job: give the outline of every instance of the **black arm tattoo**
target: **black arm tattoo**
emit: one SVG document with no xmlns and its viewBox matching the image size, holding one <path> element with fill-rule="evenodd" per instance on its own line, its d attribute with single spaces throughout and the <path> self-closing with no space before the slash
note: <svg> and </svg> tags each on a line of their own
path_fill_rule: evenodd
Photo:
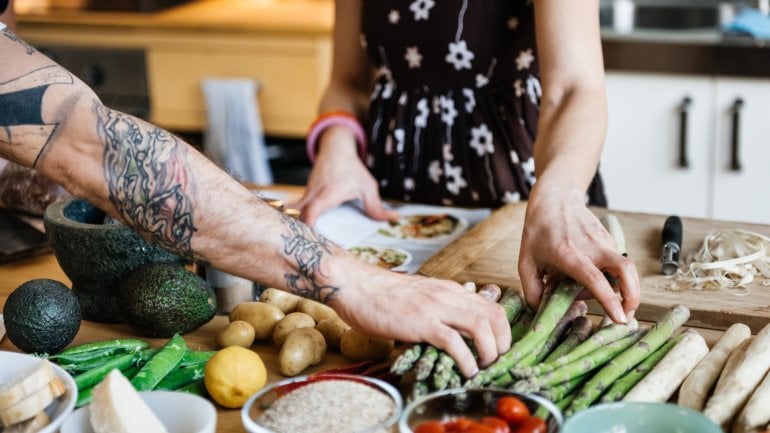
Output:
<svg viewBox="0 0 770 433">
<path fill-rule="evenodd" d="M 195 259 L 191 246 L 192 235 L 197 231 L 193 221 L 194 186 L 188 164 L 186 147 L 174 136 L 154 126 L 140 122 L 132 117 L 105 107 L 99 104 L 94 105 L 99 118 L 98 131 L 105 139 L 104 170 L 109 190 L 109 198 L 115 208 L 130 225 L 148 234 L 151 239 L 173 252 L 189 259 Z"/>
<path fill-rule="evenodd" d="M 322 258 L 330 253 L 334 244 L 294 218 L 281 214 L 281 218 L 288 230 L 289 234 L 281 236 L 284 242 L 284 253 L 295 258 L 299 271 L 295 274 L 286 273 L 285 276 L 288 286 L 295 294 L 327 303 L 333 300 L 339 288 L 329 285 L 322 285 L 317 280 L 318 275 L 322 275 L 320 268 Z"/>
<path fill-rule="evenodd" d="M 65 70 L 57 66 L 51 66 L 38 69 L 12 80 L 0 83 L 0 143 L 10 152 L 9 157 L 21 163 L 32 160 L 35 166 L 47 147 L 59 123 L 48 123 L 42 119 L 42 105 L 43 97 L 49 86 L 57 84 L 73 84 L 73 77 Z"/>
<path fill-rule="evenodd" d="M 26 51 L 26 55 L 31 55 L 35 53 L 36 49 L 6 28 L 2 32 L 4 36 L 13 41 L 21 45 Z"/>
</svg>

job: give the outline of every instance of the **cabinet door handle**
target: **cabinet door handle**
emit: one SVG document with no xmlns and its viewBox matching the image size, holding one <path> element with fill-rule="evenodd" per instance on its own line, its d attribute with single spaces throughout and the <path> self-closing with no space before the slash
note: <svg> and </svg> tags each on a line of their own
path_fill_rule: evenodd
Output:
<svg viewBox="0 0 770 433">
<path fill-rule="evenodd" d="M 687 132 L 688 122 L 687 120 L 692 99 L 688 96 L 685 96 L 679 106 L 680 120 L 679 152 L 679 160 L 678 165 L 682 168 L 689 168 L 689 163 L 687 155 Z"/>
<path fill-rule="evenodd" d="M 732 126 L 731 149 L 731 158 L 730 169 L 733 171 L 741 171 L 741 165 L 739 155 L 739 149 L 740 139 L 739 135 L 740 129 L 740 115 L 744 102 L 742 98 L 738 97 L 734 102 L 731 109 L 732 115 Z"/>
</svg>

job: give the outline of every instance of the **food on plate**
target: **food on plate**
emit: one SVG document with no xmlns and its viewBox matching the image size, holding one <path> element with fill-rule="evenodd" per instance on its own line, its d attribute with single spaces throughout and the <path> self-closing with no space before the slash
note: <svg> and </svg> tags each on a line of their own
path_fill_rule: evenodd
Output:
<svg viewBox="0 0 770 433">
<path fill-rule="evenodd" d="M 504 396 L 497 401 L 494 412 L 480 417 L 476 419 L 472 419 L 466 416 L 448 416 L 447 419 L 422 421 L 413 428 L 414 433 L 449 432 L 459 431 L 478 432 L 543 433 L 547 431 L 546 421 L 538 416 L 533 416 L 525 403 L 520 399 L 514 396 Z"/>
<path fill-rule="evenodd" d="M 251 395 L 263 388 L 267 380 L 267 372 L 264 363 L 258 354 L 249 349 L 238 346 L 231 346 L 217 352 L 207 363 L 204 372 L 204 381 L 205 387 L 211 397 L 222 406 L 233 409 L 241 408 Z"/>
<path fill-rule="evenodd" d="M 5 428 L 2 432 L 5 433 L 34 433 L 41 430 L 50 424 L 51 420 L 47 414 L 44 411 L 40 412 L 34 417 L 28 420 Z"/>
<path fill-rule="evenodd" d="M 141 398 L 130 382 L 117 370 L 112 370 L 93 390 L 93 401 L 90 407 L 90 422 L 95 433 L 167 433 L 166 429 L 157 417 Z"/>
<path fill-rule="evenodd" d="M 143 336 L 170 338 L 176 333 L 185 334 L 209 322 L 216 314 L 216 298 L 214 292 L 205 280 L 181 266 L 161 263 L 151 263 L 131 271 L 119 285 L 119 297 L 127 323 Z"/>
<path fill-rule="evenodd" d="M 297 310 L 298 304 L 301 298 L 301 297 L 286 291 L 274 288 L 267 288 L 259 295 L 259 301 L 278 307 L 284 314 L 288 314 Z"/>
<path fill-rule="evenodd" d="M 366 263 L 388 269 L 393 269 L 405 265 L 410 261 L 411 257 L 409 253 L 401 249 L 384 247 L 362 246 L 357 246 L 347 249 Z"/>
<path fill-rule="evenodd" d="M 461 227 L 461 221 L 458 217 L 448 214 L 417 214 L 404 216 L 395 221 L 391 221 L 388 225 L 377 232 L 383 235 L 404 239 L 431 239 L 443 237 L 453 234 Z"/>
<path fill-rule="evenodd" d="M 315 365 L 321 362 L 326 352 L 326 343 L 322 334 L 314 328 L 298 328 L 289 332 L 280 350 L 278 357 L 279 371 L 286 376 L 296 376 L 310 366 Z"/>
<path fill-rule="evenodd" d="M 8 337 L 20 350 L 28 353 L 55 354 L 71 343 L 80 328 L 81 314 L 78 298 L 69 288 L 60 282 L 49 279 L 33 279 L 22 284 L 11 293 L 4 306 L 4 321 Z"/>
<path fill-rule="evenodd" d="M 372 360 L 372 361 L 385 359 L 395 347 L 394 340 L 372 337 L 364 334 L 352 328 L 348 328 L 342 335 L 340 342 L 340 351 L 346 356 L 354 360 L 359 361 Z"/>
<path fill-rule="evenodd" d="M 300 312 L 293 312 L 288 314 L 276 324 L 273 335 L 273 342 L 280 347 L 284 342 L 288 334 L 293 330 L 299 328 L 311 328 L 316 326 L 316 322 L 310 315 Z"/>
<path fill-rule="evenodd" d="M 331 318 L 322 320 L 317 323 L 316 328 L 323 335 L 328 346 L 332 347 L 339 348 L 341 339 L 344 332 L 351 328 L 348 324 L 338 317 Z"/>
<path fill-rule="evenodd" d="M 285 315 L 280 308 L 273 305 L 257 301 L 247 301 L 239 304 L 229 312 L 229 320 L 232 322 L 238 320 L 246 321 L 251 324 L 255 331 L 255 341 L 261 341 L 271 338 L 276 325 Z"/>
<path fill-rule="evenodd" d="M 253 343 L 255 339 L 255 331 L 253 326 L 248 322 L 240 320 L 237 320 L 230 323 L 221 331 L 216 335 L 216 343 L 218 347 L 223 348 L 233 346 L 250 347 Z"/>
<path fill-rule="evenodd" d="M 337 313 L 330 307 L 326 305 L 308 298 L 302 298 L 298 303 L 297 311 L 305 313 L 309 315 L 317 322 L 319 322 L 324 319 L 337 317 Z"/>
</svg>

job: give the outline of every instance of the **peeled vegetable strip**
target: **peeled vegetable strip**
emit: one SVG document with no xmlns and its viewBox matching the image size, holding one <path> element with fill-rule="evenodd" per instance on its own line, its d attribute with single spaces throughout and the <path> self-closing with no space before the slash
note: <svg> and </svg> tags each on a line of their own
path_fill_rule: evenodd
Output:
<svg viewBox="0 0 770 433">
<path fill-rule="evenodd" d="M 770 402 L 770 373 L 768 373 L 760 384 L 754 391 L 749 400 L 744 407 L 733 426 L 732 433 L 745 433 L 757 431 L 770 422 L 770 410 L 768 410 L 768 402 Z"/>
<path fill-rule="evenodd" d="M 743 287 L 752 282 L 757 275 L 764 278 L 764 284 L 770 284 L 770 238 L 761 234 L 741 229 L 717 230 L 708 233 L 699 252 L 688 259 L 688 269 L 677 276 L 677 281 L 684 282 L 683 288 L 694 288 L 698 289 Z"/>
<path fill-rule="evenodd" d="M 650 372 L 625 395 L 622 401 L 651 402 L 665 402 L 670 398 L 686 377 L 706 355 L 709 350 L 704 338 L 695 330 L 688 329 L 681 340 L 660 360 Z"/>
<path fill-rule="evenodd" d="M 703 409 L 707 397 L 717 380 L 731 352 L 742 342 L 751 336 L 751 329 L 743 323 L 737 323 L 730 326 L 706 356 L 687 377 L 680 388 L 677 403 L 681 406 L 689 407 L 699 411 Z"/>
</svg>

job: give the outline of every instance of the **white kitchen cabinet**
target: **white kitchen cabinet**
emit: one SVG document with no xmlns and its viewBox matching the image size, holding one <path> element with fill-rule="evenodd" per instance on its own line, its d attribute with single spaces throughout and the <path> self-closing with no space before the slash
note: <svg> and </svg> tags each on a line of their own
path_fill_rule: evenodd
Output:
<svg viewBox="0 0 770 433">
<path fill-rule="evenodd" d="M 611 72 L 607 74 L 608 111 L 609 117 L 607 136 L 601 163 L 610 209 L 764 223 L 770 222 L 770 200 L 761 199 L 770 185 L 770 170 L 764 168 L 770 163 L 770 145 L 766 131 L 770 123 L 764 112 L 770 109 L 770 80 L 730 79 L 721 77 Z M 738 153 L 739 171 L 731 167 L 735 100 L 743 101 L 738 110 Z"/>
</svg>

